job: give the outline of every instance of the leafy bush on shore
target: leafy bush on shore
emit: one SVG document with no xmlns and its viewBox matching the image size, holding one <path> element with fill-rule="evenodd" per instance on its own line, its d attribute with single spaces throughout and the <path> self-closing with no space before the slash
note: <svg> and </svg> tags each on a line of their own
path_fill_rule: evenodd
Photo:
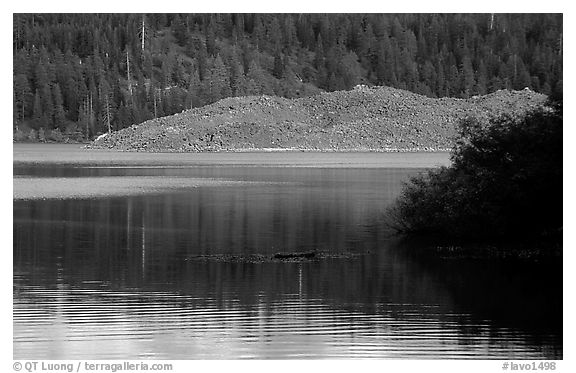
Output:
<svg viewBox="0 0 576 373">
<path fill-rule="evenodd" d="M 491 120 L 488 125 L 482 125 L 477 120 L 468 118 L 460 123 L 460 138 L 451 155 L 452 165 L 431 171 L 411 179 L 407 184 L 401 196 L 391 210 L 395 228 L 404 233 L 436 235 L 443 238 L 476 239 L 487 240 L 513 238 L 546 238 L 560 239 L 562 226 L 562 106 L 540 108 L 521 117 L 504 116 Z"/>
</svg>

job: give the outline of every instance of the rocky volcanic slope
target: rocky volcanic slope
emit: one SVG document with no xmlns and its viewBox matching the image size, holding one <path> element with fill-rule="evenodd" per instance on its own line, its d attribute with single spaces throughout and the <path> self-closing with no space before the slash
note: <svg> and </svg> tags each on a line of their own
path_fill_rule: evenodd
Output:
<svg viewBox="0 0 576 373">
<path fill-rule="evenodd" d="M 130 151 L 187 152 L 210 151 L 278 150 L 282 149 L 336 151 L 397 151 L 444 150 L 452 147 L 458 122 L 463 117 L 474 116 L 485 120 L 492 116 L 508 113 L 518 115 L 543 104 L 547 96 L 526 89 L 522 91 L 510 91 L 502 90 L 488 95 L 464 99 L 445 98 L 435 99 L 388 87 L 370 87 L 360 86 L 352 90 L 327 93 L 298 99 L 287 99 L 278 97 L 260 96 L 226 98 L 208 106 L 193 109 L 177 114 L 144 122 L 99 138 L 87 147 Z"/>
</svg>

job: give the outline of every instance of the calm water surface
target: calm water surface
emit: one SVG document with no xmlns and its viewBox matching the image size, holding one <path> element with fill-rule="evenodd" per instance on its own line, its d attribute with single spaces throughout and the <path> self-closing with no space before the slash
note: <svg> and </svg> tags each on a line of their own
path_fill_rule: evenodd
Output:
<svg viewBox="0 0 576 373">
<path fill-rule="evenodd" d="M 432 259 L 415 254 L 414 246 L 425 245 L 398 241 L 384 225 L 385 210 L 399 193 L 403 181 L 426 168 L 448 163 L 447 154 L 285 153 L 146 154 L 85 151 L 75 146 L 44 146 L 14 145 L 14 268 L 13 353 L 15 359 L 97 359 L 356 358 L 478 358 L 521 359 L 562 358 L 562 284 L 561 263 L 530 263 L 525 261 Z M 257 262 L 193 259 L 197 256 L 225 254 L 242 255 L 311 250 L 334 254 L 331 258 L 305 262 Z"/>
</svg>

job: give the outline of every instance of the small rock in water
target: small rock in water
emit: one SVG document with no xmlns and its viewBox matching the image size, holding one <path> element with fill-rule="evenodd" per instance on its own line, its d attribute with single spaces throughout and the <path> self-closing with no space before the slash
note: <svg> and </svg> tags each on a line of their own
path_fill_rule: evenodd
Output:
<svg viewBox="0 0 576 373">
<path fill-rule="evenodd" d="M 315 257 L 317 253 L 313 252 L 305 252 L 303 253 L 278 253 L 274 254 L 274 258 L 277 259 L 286 259 L 303 258 L 310 259 Z"/>
</svg>

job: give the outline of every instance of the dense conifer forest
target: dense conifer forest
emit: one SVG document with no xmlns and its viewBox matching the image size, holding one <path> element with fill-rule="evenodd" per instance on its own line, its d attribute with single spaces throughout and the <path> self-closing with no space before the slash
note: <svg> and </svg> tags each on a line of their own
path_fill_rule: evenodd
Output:
<svg viewBox="0 0 576 373">
<path fill-rule="evenodd" d="M 101 133 L 121 129 L 136 123 L 212 103 L 225 97 L 255 95 L 276 95 L 290 98 L 311 95 L 324 91 L 347 90 L 359 84 L 391 86 L 431 97 L 469 97 L 506 89 L 528 88 L 552 96 L 562 91 L 562 14 L 171 14 L 14 14 L 13 19 L 13 121 L 16 140 L 50 140 L 57 141 L 90 139 Z"/>
</svg>

